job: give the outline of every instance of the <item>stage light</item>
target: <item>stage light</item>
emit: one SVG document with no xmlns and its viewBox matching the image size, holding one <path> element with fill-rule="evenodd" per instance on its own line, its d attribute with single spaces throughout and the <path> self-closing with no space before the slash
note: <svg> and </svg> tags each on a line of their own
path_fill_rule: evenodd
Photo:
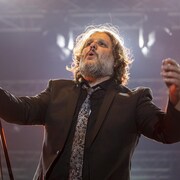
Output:
<svg viewBox="0 0 180 180">
<path fill-rule="evenodd" d="M 150 49 L 146 47 L 142 47 L 144 48 L 141 48 L 141 51 L 144 56 L 148 56 L 150 51 Z"/>
<path fill-rule="evenodd" d="M 151 48 L 154 44 L 156 40 L 156 32 L 154 31 L 149 32 L 148 30 L 148 32 L 146 31 L 142 28 L 140 28 L 139 31 L 139 46 L 143 55 L 146 56 L 148 56 L 150 52 Z"/>
<path fill-rule="evenodd" d="M 169 29 L 171 28 L 165 27 L 163 28 L 166 33 L 170 36 L 174 35 L 173 34 L 171 30 Z"/>
<path fill-rule="evenodd" d="M 65 37 L 63 35 L 59 34 L 58 33 L 56 40 L 57 45 L 61 48 L 64 48 L 65 46 Z"/>
<path fill-rule="evenodd" d="M 66 37 L 61 34 L 57 34 L 56 43 L 58 46 L 60 51 L 59 52 L 59 56 L 63 61 L 68 59 L 70 56 L 74 45 L 73 36 L 72 32 L 69 32 L 68 35 L 68 37 Z"/>
</svg>

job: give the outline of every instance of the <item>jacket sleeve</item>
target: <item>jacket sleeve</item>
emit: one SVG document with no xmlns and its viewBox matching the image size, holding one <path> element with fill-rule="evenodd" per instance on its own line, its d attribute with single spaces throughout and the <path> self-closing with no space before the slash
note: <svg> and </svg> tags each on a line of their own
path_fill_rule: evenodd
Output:
<svg viewBox="0 0 180 180">
<path fill-rule="evenodd" d="M 151 90 L 147 88 L 143 89 L 141 89 L 141 92 L 139 97 L 138 100 L 136 112 L 137 122 L 139 132 L 147 137 L 163 143 L 174 143 L 180 141 L 180 112 L 176 110 L 170 102 L 168 104 L 167 108 L 165 112 L 163 111 L 155 105 L 152 101 L 153 98 Z"/>
<path fill-rule="evenodd" d="M 172 105 L 169 100 L 167 108 L 166 113 L 162 122 L 163 123 L 157 123 L 157 127 L 155 132 L 154 133 L 155 138 L 157 136 L 158 138 L 158 134 L 163 133 L 165 141 L 165 143 L 170 143 L 179 142 L 180 140 L 180 111 L 176 110 L 173 105 Z"/>
<path fill-rule="evenodd" d="M 50 100 L 51 86 L 51 82 L 50 80 L 48 87 L 38 95 L 30 97 L 26 96 L 27 97 L 17 97 L 7 91 L 6 91 L 1 88 L 0 89 L 0 117 L 6 121 L 10 123 L 13 123 L 25 125 L 37 125 L 44 124 L 45 120 L 45 117 L 48 106 Z"/>
</svg>

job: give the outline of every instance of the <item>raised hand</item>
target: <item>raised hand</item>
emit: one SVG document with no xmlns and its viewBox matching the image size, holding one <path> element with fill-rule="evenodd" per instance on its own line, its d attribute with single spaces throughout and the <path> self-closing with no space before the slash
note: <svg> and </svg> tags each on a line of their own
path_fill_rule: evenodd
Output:
<svg viewBox="0 0 180 180">
<path fill-rule="evenodd" d="M 162 60 L 161 73 L 162 77 L 169 90 L 169 95 L 171 103 L 179 110 L 180 110 L 180 66 L 176 60 L 169 58 Z"/>
</svg>

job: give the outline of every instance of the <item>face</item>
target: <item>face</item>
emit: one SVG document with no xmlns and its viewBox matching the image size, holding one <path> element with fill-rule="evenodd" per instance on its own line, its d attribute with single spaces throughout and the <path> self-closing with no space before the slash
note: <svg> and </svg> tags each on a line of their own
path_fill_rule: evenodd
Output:
<svg viewBox="0 0 180 180">
<path fill-rule="evenodd" d="M 95 79 L 108 76 L 111 76 L 113 73 L 114 60 L 112 52 L 112 43 L 110 38 L 106 33 L 102 32 L 96 32 L 89 37 L 85 43 L 85 44 L 82 51 L 79 68 L 80 68 L 80 72 L 86 80 L 88 78 Z"/>
</svg>

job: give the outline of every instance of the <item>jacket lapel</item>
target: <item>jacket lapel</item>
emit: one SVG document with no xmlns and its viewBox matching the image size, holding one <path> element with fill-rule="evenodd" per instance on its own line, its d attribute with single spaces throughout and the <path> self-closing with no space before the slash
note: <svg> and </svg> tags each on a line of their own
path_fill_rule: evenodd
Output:
<svg viewBox="0 0 180 180">
<path fill-rule="evenodd" d="M 73 86 L 69 89 L 67 89 L 68 95 L 68 101 L 67 106 L 63 107 L 66 109 L 62 112 L 65 113 L 60 116 L 67 117 L 65 122 L 61 122 L 63 123 L 56 126 L 58 130 L 60 128 L 58 127 L 62 127 L 64 128 L 60 131 L 61 133 L 57 130 L 56 132 L 54 129 L 54 134 L 57 133 L 55 136 L 57 140 L 58 138 L 59 143 L 56 144 L 59 144 L 58 150 L 58 152 L 56 147 L 55 150 L 56 150 L 55 154 L 50 154 L 47 159 L 47 156 L 46 159 L 46 163 L 44 168 L 43 166 L 44 170 L 45 168 L 44 175 L 48 177 L 48 174 L 51 170 L 52 165 L 57 159 L 60 155 L 61 154 L 60 152 L 62 149 L 68 136 L 69 131 L 70 129 L 74 114 L 77 102 L 79 97 L 80 91 L 80 87 L 78 84 Z M 48 159 L 50 160 L 47 160 Z"/>
<path fill-rule="evenodd" d="M 62 113 L 61 116 L 66 118 L 59 122 L 60 123 L 57 127 L 57 128 L 62 127 L 57 132 L 60 144 L 59 145 L 59 149 L 62 149 L 68 136 L 68 134 L 70 130 L 73 119 L 74 114 L 76 107 L 80 92 L 80 87 L 77 85 L 76 85 L 71 88 L 73 89 L 68 89 L 67 92 L 68 92 L 68 96 L 67 101 L 68 99 L 67 105 L 63 107 Z M 59 131 L 61 132 L 59 136 Z"/>
<path fill-rule="evenodd" d="M 68 98 L 69 102 L 68 103 L 66 114 L 65 116 L 67 116 L 67 123 L 64 125 L 66 126 L 65 129 L 67 129 L 67 134 L 68 132 L 72 122 L 75 110 L 79 96 L 80 92 L 80 88 L 79 86 L 81 85 L 76 85 L 75 87 L 74 85 L 72 92 L 69 93 L 69 97 Z"/>
<path fill-rule="evenodd" d="M 93 142 L 93 141 L 95 138 L 100 129 L 103 122 L 108 112 L 109 108 L 110 108 L 117 91 L 116 87 L 114 87 L 115 85 L 114 83 L 113 85 L 109 87 L 105 95 L 104 99 L 100 108 L 98 116 L 96 121 L 95 126 L 92 132 L 90 132 L 87 138 L 87 147 L 89 147 Z"/>
</svg>

